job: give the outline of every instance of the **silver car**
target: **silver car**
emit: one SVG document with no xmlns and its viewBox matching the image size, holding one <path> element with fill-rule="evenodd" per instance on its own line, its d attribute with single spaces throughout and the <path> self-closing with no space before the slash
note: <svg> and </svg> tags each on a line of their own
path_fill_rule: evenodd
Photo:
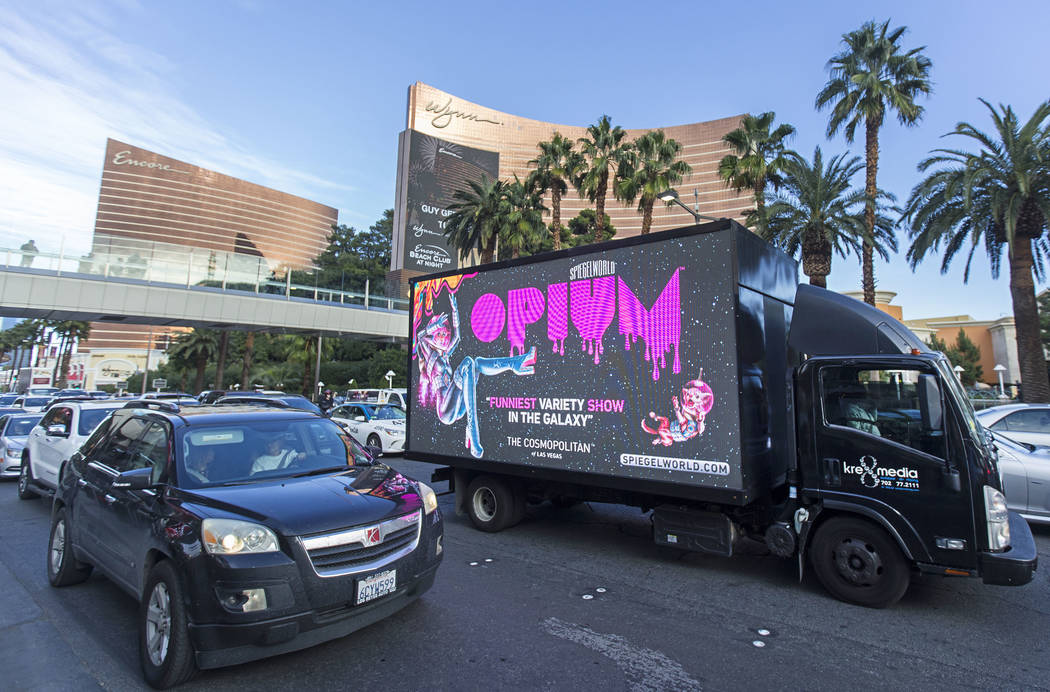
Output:
<svg viewBox="0 0 1050 692">
<path fill-rule="evenodd" d="M 1050 447 L 1029 445 L 1012 441 L 999 433 L 993 431 L 992 436 L 998 455 L 999 472 L 1004 484 L 1005 493 L 1009 509 L 1017 512 L 1033 523 L 1050 523 Z"/>
<path fill-rule="evenodd" d="M 1050 445 L 1050 405 L 1042 404 L 1009 404 L 994 407 L 977 412 L 977 416 L 984 427 L 1018 442 L 1034 445 Z"/>
<path fill-rule="evenodd" d="M 0 478 L 17 478 L 20 472 L 22 452 L 30 430 L 41 420 L 42 414 L 10 414 L 0 417 Z"/>
</svg>

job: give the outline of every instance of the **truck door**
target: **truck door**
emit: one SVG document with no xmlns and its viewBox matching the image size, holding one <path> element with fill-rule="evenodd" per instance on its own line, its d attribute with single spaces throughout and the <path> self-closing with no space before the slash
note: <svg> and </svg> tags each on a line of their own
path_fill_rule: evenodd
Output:
<svg viewBox="0 0 1050 692">
<path fill-rule="evenodd" d="M 898 535 L 916 561 L 969 569 L 976 568 L 975 538 L 966 460 L 957 434 L 951 436 L 950 414 L 946 407 L 936 429 L 928 429 L 922 419 L 919 394 L 920 376 L 937 374 L 912 361 L 908 364 L 852 361 L 848 364 L 829 364 L 819 367 L 814 425 L 818 480 L 826 507 L 855 508 Z M 958 471 L 960 484 L 952 486 L 950 470 Z"/>
</svg>

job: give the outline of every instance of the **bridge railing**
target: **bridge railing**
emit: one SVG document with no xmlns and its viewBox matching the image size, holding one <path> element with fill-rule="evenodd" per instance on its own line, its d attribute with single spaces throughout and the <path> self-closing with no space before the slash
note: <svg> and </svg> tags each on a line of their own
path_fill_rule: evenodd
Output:
<svg viewBox="0 0 1050 692">
<path fill-rule="evenodd" d="M 364 291 L 343 290 L 292 282 L 293 271 L 283 268 L 272 269 L 264 259 L 258 256 L 182 247 L 166 243 L 154 243 L 147 253 L 120 251 L 68 256 L 63 252 L 38 251 L 0 247 L 0 268 L 25 270 L 35 273 L 102 278 L 115 281 L 256 294 L 288 299 L 303 299 L 312 301 L 362 307 L 368 309 L 408 310 L 408 300 L 373 291 L 369 281 L 365 282 Z"/>
</svg>

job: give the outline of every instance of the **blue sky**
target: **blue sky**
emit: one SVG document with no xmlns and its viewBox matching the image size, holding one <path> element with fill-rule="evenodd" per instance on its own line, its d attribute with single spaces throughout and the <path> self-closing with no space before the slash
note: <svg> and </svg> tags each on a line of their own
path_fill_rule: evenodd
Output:
<svg viewBox="0 0 1050 692">
<path fill-rule="evenodd" d="M 15 0 L 0 8 L 0 246 L 16 246 L 33 236 L 42 249 L 85 249 L 90 243 L 106 136 L 338 207 L 341 222 L 364 228 L 393 204 L 397 134 L 405 125 L 406 88 L 417 79 L 491 108 L 546 121 L 585 126 L 606 112 L 622 127 L 645 128 L 772 110 L 799 130 L 791 146 L 808 156 L 818 144 L 828 153 L 863 153 L 861 142 L 825 139 L 827 115 L 813 110 L 813 98 L 826 80 L 825 61 L 839 50 L 841 34 L 872 18 L 910 27 L 904 46 L 927 46 L 935 89 L 920 127 L 906 129 L 890 120 L 881 133 L 880 186 L 904 199 L 918 178 L 914 165 L 961 119 L 987 129 L 991 124 L 977 97 L 1012 105 L 1024 119 L 1050 94 L 1048 86 L 1050 2 L 824 2 L 676 3 L 602 2 L 466 3 L 262 2 L 46 2 Z M 945 277 L 939 274 L 940 257 L 929 257 L 914 274 L 900 254 L 876 267 L 879 288 L 896 291 L 907 318 L 963 313 L 986 320 L 1012 314 L 1006 276 L 992 282 L 985 257 L 976 260 L 969 285 L 962 285 L 962 258 Z M 835 258 L 828 286 L 837 290 L 860 289 L 858 260 Z"/>
</svg>

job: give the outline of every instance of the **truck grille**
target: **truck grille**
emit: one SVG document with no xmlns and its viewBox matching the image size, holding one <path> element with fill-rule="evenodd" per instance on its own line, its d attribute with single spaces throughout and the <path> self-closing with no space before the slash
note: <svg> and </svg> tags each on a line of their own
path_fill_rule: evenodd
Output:
<svg viewBox="0 0 1050 692">
<path fill-rule="evenodd" d="M 322 577 L 333 577 L 374 570 L 412 552 L 418 544 L 421 528 L 422 510 L 417 510 L 411 513 L 374 524 L 304 537 L 300 539 L 315 572 Z"/>
</svg>

